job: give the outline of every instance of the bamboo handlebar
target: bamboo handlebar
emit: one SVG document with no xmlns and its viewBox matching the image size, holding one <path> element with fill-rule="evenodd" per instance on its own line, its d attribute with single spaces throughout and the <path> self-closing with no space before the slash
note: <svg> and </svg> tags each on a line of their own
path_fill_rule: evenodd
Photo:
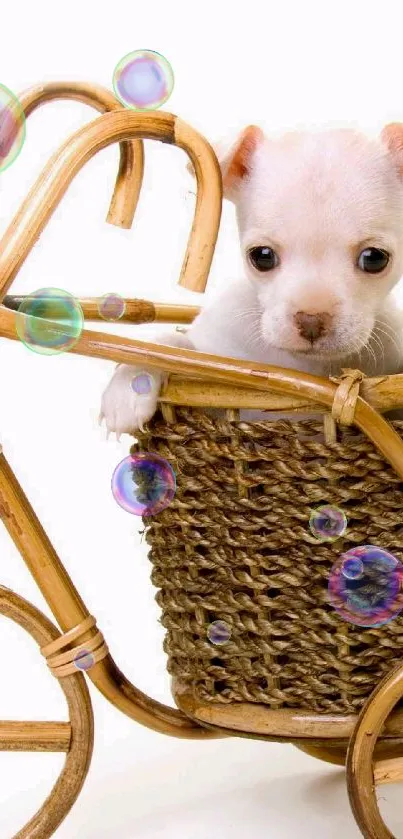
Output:
<svg viewBox="0 0 403 839">
<path fill-rule="evenodd" d="M 159 401 L 173 404 L 199 407 L 208 406 L 223 408 L 246 408 L 276 411 L 319 411 L 324 408 L 320 403 L 296 394 L 283 394 L 270 388 L 259 391 L 237 385 L 214 381 L 206 375 L 196 380 L 187 378 L 183 375 L 172 374 L 166 386 L 161 393 Z M 142 299 L 125 298 L 125 310 L 118 323 L 144 324 L 149 323 L 191 324 L 201 310 L 200 307 L 181 304 L 157 303 Z M 394 409 L 403 408 L 403 373 L 377 377 L 365 377 L 361 385 L 361 393 L 364 399 L 378 411 L 384 413 Z M 99 310 L 100 298 L 88 297 L 78 298 L 86 321 L 100 322 L 104 320 Z M 16 312 L 28 295 L 7 295 L 4 299 L 4 306 Z M 7 337 L 16 338 L 15 332 L 7 326 Z M 211 387 L 214 382 L 214 393 Z"/>
<path fill-rule="evenodd" d="M 120 146 L 120 160 L 118 173 L 107 217 L 109 223 L 125 228 L 131 227 L 142 185 L 144 166 L 144 148 L 141 140 L 136 139 L 131 141 L 123 141 Z M 22 92 L 18 97 L 27 118 L 37 109 L 48 102 L 61 99 L 79 101 L 94 108 L 102 113 L 121 109 L 122 106 L 113 93 L 100 85 L 86 82 L 70 81 L 62 81 L 36 85 Z"/>
</svg>

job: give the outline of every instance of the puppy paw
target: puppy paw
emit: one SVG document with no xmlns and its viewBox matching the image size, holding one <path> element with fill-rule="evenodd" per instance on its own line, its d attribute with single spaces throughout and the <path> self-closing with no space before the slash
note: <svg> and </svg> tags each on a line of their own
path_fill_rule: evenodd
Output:
<svg viewBox="0 0 403 839">
<path fill-rule="evenodd" d="M 143 431 L 145 423 L 150 420 L 156 411 L 159 393 L 163 380 L 163 374 L 155 371 L 153 372 L 122 364 L 118 366 L 114 374 L 102 396 L 99 422 L 105 421 L 108 433 L 115 432 L 118 439 L 122 433 L 132 433 L 139 429 Z"/>
</svg>

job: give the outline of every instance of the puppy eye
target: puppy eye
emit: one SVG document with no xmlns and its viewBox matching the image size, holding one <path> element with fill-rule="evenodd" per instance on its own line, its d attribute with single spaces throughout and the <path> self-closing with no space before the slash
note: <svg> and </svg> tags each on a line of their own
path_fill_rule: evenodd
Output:
<svg viewBox="0 0 403 839">
<path fill-rule="evenodd" d="M 358 265 L 361 270 L 367 273 L 377 274 L 384 270 L 389 263 L 390 257 L 386 251 L 373 247 L 369 247 L 362 251 L 358 260 Z"/>
<path fill-rule="evenodd" d="M 259 272 L 266 272 L 271 270 L 279 265 L 279 258 L 273 249 L 269 247 L 263 247 L 259 246 L 254 248 L 249 251 L 248 256 L 251 263 Z"/>
</svg>

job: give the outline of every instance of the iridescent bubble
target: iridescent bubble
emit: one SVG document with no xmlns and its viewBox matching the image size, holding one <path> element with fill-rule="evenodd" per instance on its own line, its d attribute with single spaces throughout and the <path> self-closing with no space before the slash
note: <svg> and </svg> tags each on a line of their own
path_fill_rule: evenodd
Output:
<svg viewBox="0 0 403 839">
<path fill-rule="evenodd" d="M 84 321 L 83 311 L 79 302 L 69 293 L 60 289 L 50 288 L 43 288 L 25 297 L 18 309 L 15 319 L 17 335 L 20 339 L 29 349 L 40 354 L 53 355 L 69 350 L 76 344 L 82 332 Z"/>
<path fill-rule="evenodd" d="M 144 516 L 150 516 L 158 513 L 169 505 L 175 496 L 176 488 L 175 472 L 171 466 L 165 459 L 154 453 L 138 453 L 124 458 L 114 471 L 112 479 L 112 492 L 116 501 L 124 510 L 135 515 Z"/>
<path fill-rule="evenodd" d="M 331 571 L 328 588 L 330 602 L 343 620 L 359 626 L 368 627 L 378 627 L 387 623 L 397 616 L 403 609 L 403 565 L 398 559 L 384 549 L 371 545 L 366 545 L 354 548 L 341 555 L 334 565 Z M 358 576 L 347 576 L 345 572 L 347 563 L 347 569 L 363 569 Z"/>
<path fill-rule="evenodd" d="M 364 565 L 361 559 L 357 556 L 351 556 L 343 560 L 341 570 L 341 574 L 348 579 L 357 579 L 361 577 L 364 571 Z"/>
<path fill-rule="evenodd" d="M 125 300 L 120 295 L 111 293 L 112 294 L 107 294 L 100 298 L 98 305 L 98 310 L 101 317 L 106 320 L 111 321 L 119 320 L 123 316 L 126 307 Z"/>
<path fill-rule="evenodd" d="M 231 634 L 231 628 L 227 622 L 220 620 L 216 620 L 209 625 L 207 629 L 207 636 L 210 642 L 216 645 L 222 645 L 226 643 L 230 640 Z"/>
<path fill-rule="evenodd" d="M 309 522 L 309 526 L 312 533 L 319 541 L 334 541 L 344 535 L 347 527 L 347 518 L 343 511 L 337 507 L 332 505 L 323 505 L 312 511 Z"/>
<path fill-rule="evenodd" d="M 113 74 L 113 85 L 116 95 L 126 107 L 139 110 L 146 110 L 158 108 L 167 101 L 173 90 L 174 78 L 172 67 L 164 56 L 154 51 L 148 50 L 138 50 L 123 57 L 116 67 Z"/>
<path fill-rule="evenodd" d="M 14 94 L 4 85 L 0 85 L 0 172 L 6 169 L 13 163 L 23 147 L 26 135 L 26 125 L 25 114 L 22 105 Z"/>
<path fill-rule="evenodd" d="M 92 653 L 86 650 L 82 650 L 75 655 L 74 661 L 75 667 L 80 670 L 85 671 L 89 670 L 93 666 L 95 662 L 94 657 Z"/>
<path fill-rule="evenodd" d="M 139 395 L 146 395 L 150 393 L 152 388 L 152 377 L 147 373 L 140 373 L 133 378 L 131 382 L 131 387 L 134 392 Z"/>
</svg>

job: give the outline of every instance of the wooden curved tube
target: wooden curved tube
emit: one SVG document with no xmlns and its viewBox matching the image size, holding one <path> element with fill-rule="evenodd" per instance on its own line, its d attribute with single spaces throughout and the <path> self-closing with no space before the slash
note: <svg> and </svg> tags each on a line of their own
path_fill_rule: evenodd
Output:
<svg viewBox="0 0 403 839">
<path fill-rule="evenodd" d="M 175 677 L 172 681 L 172 691 L 176 704 L 188 717 L 201 723 L 224 731 L 290 742 L 303 746 L 306 751 L 313 747 L 347 752 L 347 747 L 357 723 L 358 717 L 353 714 L 337 714 L 317 713 L 304 709 L 281 709 L 275 710 L 266 705 L 251 702 L 219 703 L 204 701 L 194 695 L 192 690 Z M 381 740 L 379 744 L 379 757 L 390 758 L 403 753 L 403 710 L 399 709 L 389 717 L 381 733 Z"/>
<path fill-rule="evenodd" d="M 142 185 L 144 166 L 144 148 L 141 140 L 123 141 L 120 146 L 120 160 L 118 173 L 107 217 L 109 223 L 125 228 L 131 227 Z M 46 102 L 62 99 L 79 101 L 94 108 L 102 113 L 123 108 L 113 93 L 100 85 L 86 82 L 61 81 L 36 85 L 20 94 L 18 98 L 27 117 Z"/>
<path fill-rule="evenodd" d="M 373 757 L 377 741 L 386 720 L 396 704 L 403 697 L 403 666 L 398 666 L 379 685 L 363 708 L 350 742 L 347 755 L 347 779 L 350 802 L 356 821 L 366 839 L 396 839 L 384 823 L 379 810 L 375 791 Z"/>
<path fill-rule="evenodd" d="M 169 113 L 157 112 L 141 114 L 121 109 L 101 116 L 74 134 L 53 156 L 32 188 L 4 235 L 0 245 L 0 302 L 67 189 L 74 177 L 95 154 L 113 143 L 142 137 L 178 145 L 185 150 L 194 164 L 197 178 L 197 196 L 195 214 L 180 278 L 181 284 L 193 290 L 205 290 L 219 227 L 222 202 L 222 186 L 220 169 L 212 148 L 197 132 Z"/>
<path fill-rule="evenodd" d="M 187 739 L 215 739 L 226 736 L 224 732 L 211 730 L 197 722 L 190 719 L 179 710 L 164 705 L 149 697 L 130 683 L 114 662 L 113 657 L 109 655 L 88 671 L 88 676 L 105 698 L 131 718 L 147 727 L 164 734 Z"/>
<path fill-rule="evenodd" d="M 66 632 L 81 623 L 90 614 L 68 574 L 3 454 L 0 451 L 0 517 L 38 585 L 63 631 Z M 131 718 L 154 730 L 177 737 L 195 739 L 210 739 L 220 735 L 189 719 L 182 712 L 151 699 L 131 684 L 119 670 L 110 654 L 87 673 L 99 689 L 114 705 Z M 84 643 L 91 637 L 91 633 L 85 633 L 81 639 Z"/>
<path fill-rule="evenodd" d="M 84 677 L 79 673 L 59 681 L 67 701 L 71 726 L 66 723 L 13 723 L 5 730 L 6 723 L 0 723 L 0 739 L 3 726 L 3 736 L 2 747 L 6 750 L 23 750 L 25 737 L 30 736 L 30 742 L 26 744 L 26 751 L 55 751 L 58 742 L 67 754 L 63 769 L 49 796 L 42 806 L 25 827 L 16 834 L 14 839 L 49 839 L 71 809 L 79 794 L 88 771 L 92 755 L 93 743 L 93 718 L 91 704 L 87 686 Z M 41 647 L 57 638 L 59 633 L 50 621 L 31 604 L 8 589 L 0 586 L 0 614 L 7 616 L 29 633 Z M 66 739 L 67 733 L 72 734 L 67 744 Z"/>
<path fill-rule="evenodd" d="M 176 117 L 175 124 L 174 141 L 176 145 L 186 151 L 192 162 L 195 171 L 197 183 L 197 191 L 195 215 L 191 232 L 180 277 L 179 284 L 188 289 L 197 292 L 204 292 L 206 285 L 217 239 L 221 216 L 222 204 L 222 180 L 221 171 L 214 151 L 204 138 L 182 120 Z"/>
</svg>

